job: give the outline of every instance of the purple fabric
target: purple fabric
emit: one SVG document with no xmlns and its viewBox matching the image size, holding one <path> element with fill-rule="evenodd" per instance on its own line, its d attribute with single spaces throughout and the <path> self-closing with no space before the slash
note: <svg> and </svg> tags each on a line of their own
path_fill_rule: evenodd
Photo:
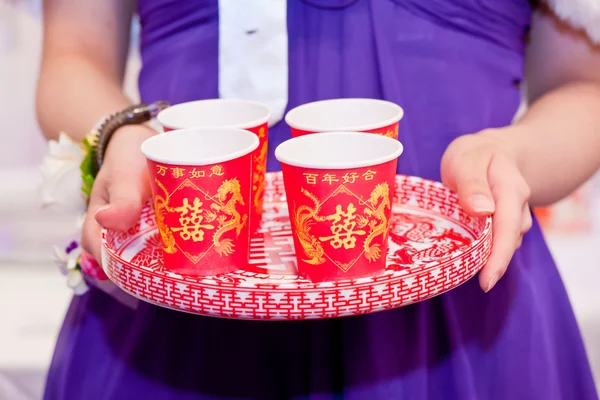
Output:
<svg viewBox="0 0 600 400">
<path fill-rule="evenodd" d="M 60 335 L 48 379 L 45 399 L 335 399 L 552 400 L 597 398 L 577 325 L 558 272 L 536 224 L 515 256 L 509 271 L 490 294 L 482 293 L 475 278 L 451 292 L 425 302 L 377 314 L 336 320 L 282 323 L 230 321 L 187 315 L 144 304 L 135 312 L 126 309 L 106 295 L 96 290 L 73 300 Z M 406 117 L 401 123 L 400 136 L 406 147 L 398 171 L 439 180 L 439 161 L 448 143 L 458 135 L 509 124 L 519 104 L 518 86 L 523 74 L 524 38 L 532 12 L 525 0 L 288 0 L 290 107 L 313 100 L 340 97 L 376 97 L 394 101 L 405 107 Z M 193 1 L 141 0 L 139 6 L 142 25 L 142 71 L 139 84 L 144 101 L 164 99 L 174 103 L 217 96 L 218 1 Z M 278 168 L 271 151 L 291 134 L 282 122 L 270 130 L 270 171 Z"/>
</svg>

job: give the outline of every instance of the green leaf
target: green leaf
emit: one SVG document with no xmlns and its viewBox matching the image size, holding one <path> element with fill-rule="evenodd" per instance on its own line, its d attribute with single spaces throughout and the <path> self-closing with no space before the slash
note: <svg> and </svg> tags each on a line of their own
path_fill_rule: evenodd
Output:
<svg viewBox="0 0 600 400">
<path fill-rule="evenodd" d="M 92 175 L 88 174 L 82 176 L 83 183 L 82 187 L 82 191 L 89 197 L 91 194 L 91 192 L 95 179 Z"/>
</svg>

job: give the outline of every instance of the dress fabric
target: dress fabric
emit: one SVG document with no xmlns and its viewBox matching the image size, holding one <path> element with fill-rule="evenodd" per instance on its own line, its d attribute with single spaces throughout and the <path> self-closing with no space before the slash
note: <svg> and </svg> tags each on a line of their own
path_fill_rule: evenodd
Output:
<svg viewBox="0 0 600 400">
<path fill-rule="evenodd" d="M 59 337 L 48 377 L 45 400 L 154 399 L 292 399 L 539 400 L 598 399 L 579 330 L 566 291 L 536 222 L 503 278 L 489 294 L 482 293 L 476 278 L 450 292 L 424 302 L 376 314 L 332 320 L 297 322 L 262 322 L 225 320 L 184 314 L 143 303 L 134 312 L 97 289 L 73 299 Z M 510 123 L 520 103 L 519 84 L 523 77 L 525 39 L 532 11 L 527 0 L 288 0 L 289 74 L 288 109 L 310 101 L 340 97 L 374 97 L 396 102 L 404 108 L 405 116 L 400 125 L 400 139 L 406 147 L 398 166 L 398 172 L 438 180 L 440 159 L 447 145 L 457 136 Z M 216 0 L 140 0 L 138 8 L 142 25 L 140 91 L 145 102 L 163 99 L 173 103 L 218 97 L 218 4 Z M 280 169 L 272 150 L 291 135 L 288 127 L 283 121 L 270 129 L 269 171 Z"/>
</svg>

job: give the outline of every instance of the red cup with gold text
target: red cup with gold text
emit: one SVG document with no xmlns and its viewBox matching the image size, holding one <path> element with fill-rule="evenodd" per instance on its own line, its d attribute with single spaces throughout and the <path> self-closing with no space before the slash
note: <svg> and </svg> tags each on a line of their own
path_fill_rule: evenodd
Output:
<svg viewBox="0 0 600 400">
<path fill-rule="evenodd" d="M 201 276 L 224 274 L 245 268 L 248 262 L 252 200 L 251 194 L 252 176 L 252 154 L 259 145 L 259 138 L 250 131 L 228 128 L 178 130 L 154 136 L 143 143 L 141 149 L 147 160 L 157 223 L 163 245 L 165 269 L 179 274 Z"/>
<path fill-rule="evenodd" d="M 271 113 L 267 106 L 259 102 L 236 99 L 207 99 L 177 104 L 167 108 L 158 114 L 157 119 L 165 131 L 194 128 L 235 128 L 248 130 L 256 134 L 260 141 L 259 146 L 252 155 L 253 161 L 252 192 L 252 212 L 254 216 L 250 229 L 254 231 L 259 227 L 262 215 L 268 144 L 268 121 Z"/>
<path fill-rule="evenodd" d="M 283 143 L 276 149 L 275 156 L 281 162 L 297 258 L 299 275 L 315 282 L 355 278 L 373 275 L 383 271 L 386 265 L 392 201 L 397 162 L 403 148 L 399 141 L 384 136 L 353 132 L 339 132 L 300 136 Z"/>
<path fill-rule="evenodd" d="M 288 112 L 285 118 L 287 124 L 291 127 L 292 137 L 296 137 L 314 133 L 347 131 L 373 133 L 397 139 L 398 135 L 399 122 L 403 116 L 403 109 L 396 104 L 385 100 L 362 98 L 340 98 L 313 102 L 298 106 Z"/>
</svg>

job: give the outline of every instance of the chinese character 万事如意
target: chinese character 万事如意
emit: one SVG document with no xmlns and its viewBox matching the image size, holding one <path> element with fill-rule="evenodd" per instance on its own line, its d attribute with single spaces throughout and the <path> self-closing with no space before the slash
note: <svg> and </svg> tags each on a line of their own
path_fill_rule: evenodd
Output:
<svg viewBox="0 0 600 400">
<path fill-rule="evenodd" d="M 177 179 L 178 178 L 182 177 L 185 173 L 185 169 L 183 168 L 177 167 L 173 167 L 175 168 L 171 168 L 171 173 L 173 177 Z"/>
<path fill-rule="evenodd" d="M 164 176 L 165 176 L 167 169 L 165 166 L 160 165 L 156 165 L 157 169 L 157 175 Z"/>
<path fill-rule="evenodd" d="M 179 219 L 181 226 L 172 228 L 172 231 L 179 232 L 181 238 L 186 241 L 191 239 L 195 242 L 199 242 L 204 240 L 204 229 L 213 230 L 214 226 L 210 224 L 202 224 L 203 218 L 204 220 L 202 205 L 203 203 L 197 197 L 193 201 L 193 205 L 190 205 L 188 198 L 183 198 L 183 205 L 174 209 L 180 214 Z"/>
<path fill-rule="evenodd" d="M 334 221 L 330 228 L 332 236 L 318 238 L 323 241 L 329 241 L 331 245 L 334 249 L 338 249 L 343 246 L 346 249 L 351 249 L 355 247 L 357 238 L 355 237 L 358 235 L 364 235 L 367 233 L 363 230 L 355 230 L 357 222 L 356 220 L 357 216 L 355 215 L 356 209 L 354 205 L 350 203 L 347 208 L 346 212 L 341 205 L 337 205 L 335 213 L 326 217 L 327 220 Z"/>
<path fill-rule="evenodd" d="M 205 177 L 205 171 L 203 170 L 198 170 L 195 168 L 194 167 L 192 171 L 190 171 L 190 177 L 193 178 L 200 178 Z"/>
<path fill-rule="evenodd" d="M 215 165 L 210 168 L 211 172 L 212 173 L 208 176 L 211 177 L 214 175 L 219 176 L 223 176 L 224 174 L 224 170 L 222 166 L 220 165 Z"/>
</svg>

